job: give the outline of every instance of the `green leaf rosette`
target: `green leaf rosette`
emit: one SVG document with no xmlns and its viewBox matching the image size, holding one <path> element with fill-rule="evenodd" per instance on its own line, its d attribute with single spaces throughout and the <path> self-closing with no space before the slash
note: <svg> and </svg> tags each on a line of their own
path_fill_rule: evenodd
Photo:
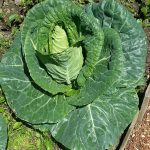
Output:
<svg viewBox="0 0 150 150">
<path fill-rule="evenodd" d="M 144 77 L 144 67 L 147 49 L 146 37 L 142 28 L 128 11 L 115 0 L 103 0 L 98 3 L 92 3 L 83 7 L 69 0 L 45 0 L 35 6 L 28 12 L 21 29 L 20 33 L 16 36 L 10 50 L 4 56 L 0 64 L 0 83 L 8 103 L 9 107 L 13 110 L 17 117 L 39 129 L 49 131 L 55 139 L 69 149 L 74 150 L 104 150 L 117 145 L 121 135 L 132 120 L 138 109 L 138 98 L 135 89 Z"/>
</svg>

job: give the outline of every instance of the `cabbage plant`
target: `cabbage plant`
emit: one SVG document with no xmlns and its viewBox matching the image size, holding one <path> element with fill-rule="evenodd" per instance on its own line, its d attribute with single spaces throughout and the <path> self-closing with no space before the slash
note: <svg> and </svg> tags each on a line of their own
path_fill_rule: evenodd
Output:
<svg viewBox="0 0 150 150">
<path fill-rule="evenodd" d="M 28 12 L 21 29 L 14 41 L 10 49 L 4 56 L 0 65 L 0 83 L 8 104 L 17 117 L 36 128 L 45 131 L 50 132 L 54 139 L 69 149 L 74 150 L 104 150 L 117 145 L 122 134 L 132 120 L 138 109 L 138 98 L 136 90 L 137 86 L 141 85 L 144 78 L 144 69 L 147 47 L 145 34 L 141 26 L 133 17 L 131 13 L 129 12 L 115 0 L 102 0 L 98 3 L 91 3 L 83 7 L 69 0 L 45 0 L 35 6 Z"/>
</svg>

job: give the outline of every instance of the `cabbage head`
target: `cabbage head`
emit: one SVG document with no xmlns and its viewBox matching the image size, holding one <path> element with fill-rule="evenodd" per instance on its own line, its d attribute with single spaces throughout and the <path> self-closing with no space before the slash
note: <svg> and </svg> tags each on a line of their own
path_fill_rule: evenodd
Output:
<svg viewBox="0 0 150 150">
<path fill-rule="evenodd" d="M 102 0 L 98 3 L 91 3 L 85 6 L 81 6 L 69 0 L 45 0 L 32 8 L 27 14 L 20 31 L 16 36 L 10 50 L 4 56 L 0 64 L 0 83 L 8 104 L 17 117 L 36 128 L 50 132 L 54 139 L 62 144 L 69 149 L 74 150 L 104 150 L 117 145 L 122 134 L 131 121 L 138 110 L 138 97 L 135 89 L 142 84 L 144 77 L 144 69 L 147 47 L 145 34 L 140 24 L 135 20 L 130 12 L 129 12 L 115 0 Z"/>
</svg>

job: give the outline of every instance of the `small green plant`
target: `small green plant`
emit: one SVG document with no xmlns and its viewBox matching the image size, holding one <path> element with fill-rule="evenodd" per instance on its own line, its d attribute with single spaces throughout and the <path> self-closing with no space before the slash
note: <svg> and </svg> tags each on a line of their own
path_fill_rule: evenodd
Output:
<svg viewBox="0 0 150 150">
<path fill-rule="evenodd" d="M 150 15 L 150 0 L 146 0 L 145 2 L 141 4 L 141 12 L 143 16 L 145 19 L 149 17 Z"/>
<path fill-rule="evenodd" d="M 8 21 L 7 22 L 8 26 L 10 26 L 11 28 L 12 24 L 13 23 L 19 22 L 20 23 L 21 22 L 21 18 L 20 15 L 19 15 L 16 13 L 13 14 L 8 17 Z"/>
<path fill-rule="evenodd" d="M 2 20 L 4 16 L 4 14 L 1 8 L 0 9 L 0 20 Z"/>
<path fill-rule="evenodd" d="M 150 0 L 145 0 L 143 3 L 143 0 L 140 6 L 140 14 L 143 21 L 142 22 L 143 26 L 150 26 Z"/>
<path fill-rule="evenodd" d="M 31 0 L 21 0 L 20 5 L 24 7 L 26 7 L 31 6 L 40 2 L 45 1 L 43 0 L 33 0 L 35 1 Z"/>
<path fill-rule="evenodd" d="M 11 39 L 9 35 L 6 35 L 2 32 L 0 32 L 0 59 L 1 61 L 1 57 L 9 47 L 11 42 Z"/>
</svg>

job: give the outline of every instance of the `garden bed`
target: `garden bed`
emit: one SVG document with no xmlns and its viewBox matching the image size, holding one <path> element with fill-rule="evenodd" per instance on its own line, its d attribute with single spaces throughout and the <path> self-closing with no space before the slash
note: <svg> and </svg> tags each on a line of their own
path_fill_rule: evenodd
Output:
<svg viewBox="0 0 150 150">
<path fill-rule="evenodd" d="M 126 135 L 120 148 L 120 150 L 149 150 L 150 148 L 150 142 L 149 144 L 150 138 L 150 105 L 150 85 L 149 85 L 146 91 L 145 95 L 140 111 L 136 114 L 134 119 L 128 130 Z"/>
</svg>

